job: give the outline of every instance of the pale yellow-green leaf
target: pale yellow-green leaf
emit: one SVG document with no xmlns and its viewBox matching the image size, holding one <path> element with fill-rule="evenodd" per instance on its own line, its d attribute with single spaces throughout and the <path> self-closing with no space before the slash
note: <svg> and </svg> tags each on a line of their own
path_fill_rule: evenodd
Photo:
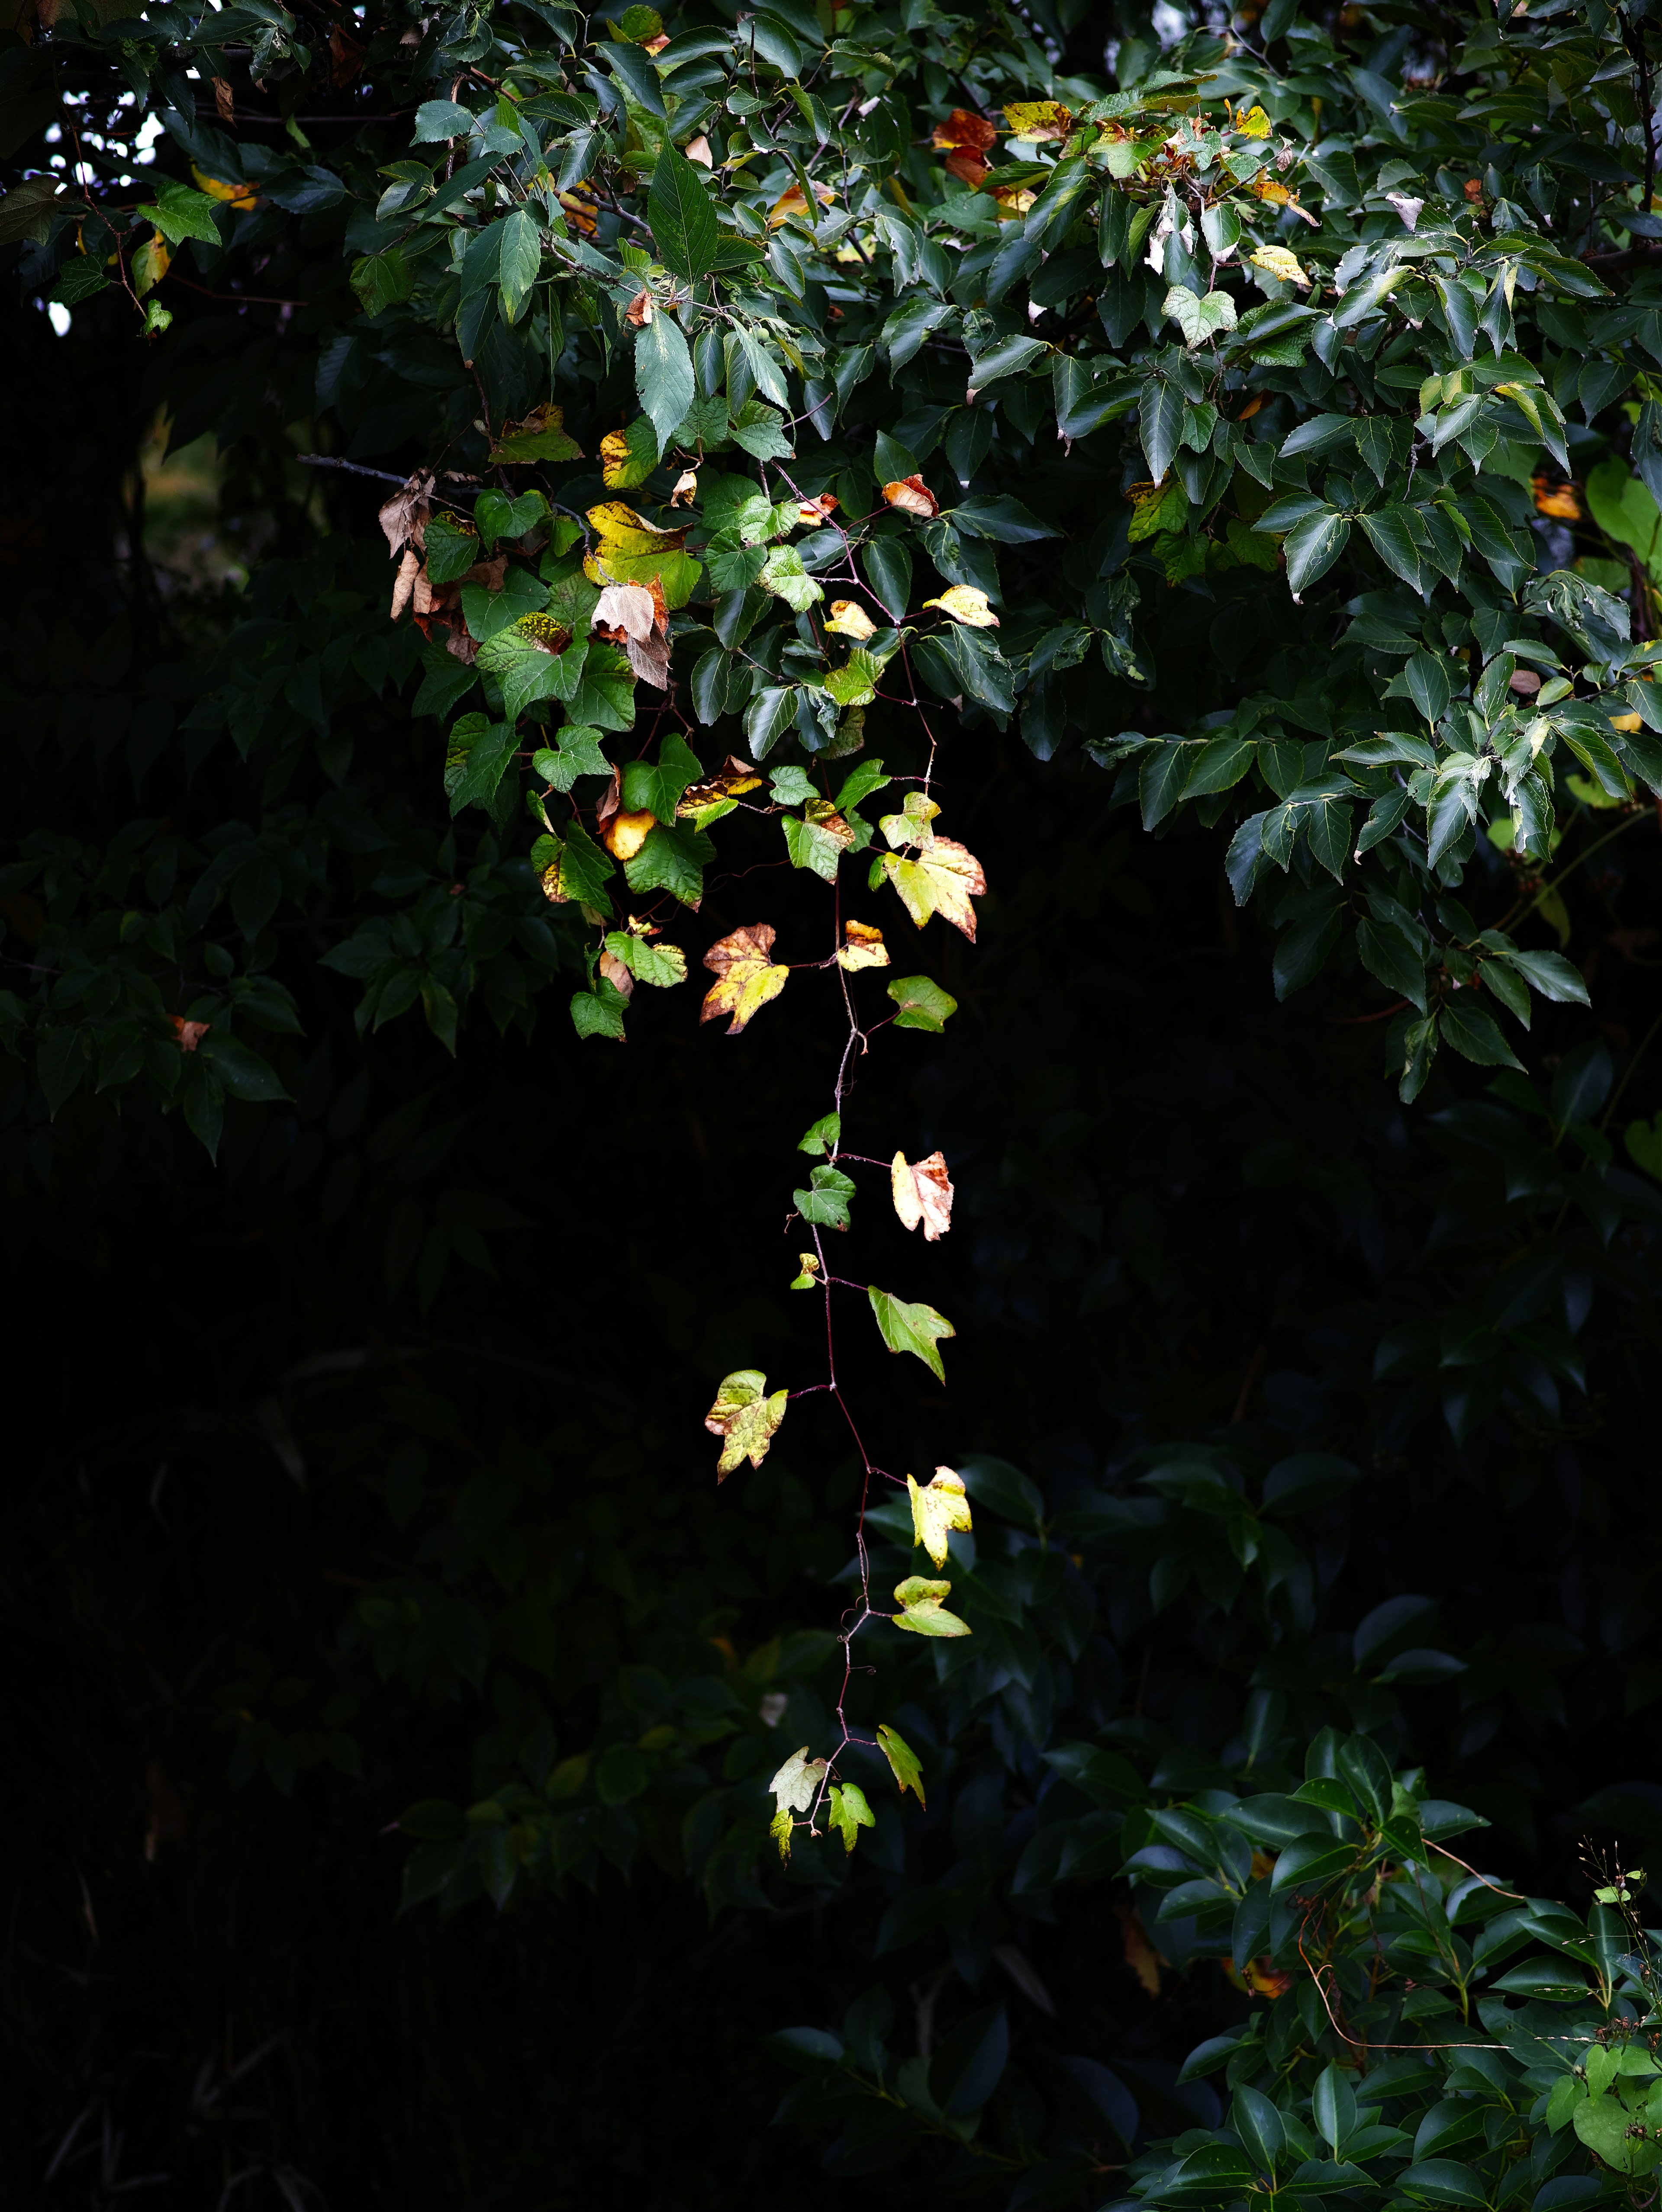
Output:
<svg viewBox="0 0 1662 2212">
<path fill-rule="evenodd" d="M 711 946 L 703 957 L 703 963 L 719 979 L 707 994 L 700 1014 L 700 1023 L 727 1015 L 731 1017 L 727 1035 L 739 1035 L 759 1008 L 777 996 L 789 976 L 789 968 L 772 962 L 770 957 L 776 933 L 771 924 L 742 926 Z"/>
<path fill-rule="evenodd" d="M 759 1370 L 735 1370 L 723 1378 L 704 1425 L 709 1431 L 723 1438 L 723 1448 L 718 1460 L 718 1479 L 723 1480 L 747 1458 L 752 1468 L 759 1467 L 784 1417 L 789 1393 L 782 1389 L 768 1395 L 765 1374 Z"/>
<path fill-rule="evenodd" d="M 831 1830 L 842 1835 L 847 1853 L 854 1850 L 858 1830 L 861 1826 L 875 1827 L 875 1819 L 861 1790 L 853 1783 L 831 1786 L 829 1792 L 828 1824 Z"/>
<path fill-rule="evenodd" d="M 948 1553 L 947 1536 L 951 1530 L 970 1533 L 973 1523 L 964 1484 L 954 1471 L 941 1466 L 929 1484 L 921 1488 L 910 1474 L 906 1476 L 916 1543 L 922 1547 L 938 1568 L 945 1565 Z"/>
<path fill-rule="evenodd" d="M 882 867 L 917 927 L 922 927 L 933 914 L 940 914 L 974 943 L 977 921 L 971 900 L 988 888 L 978 860 L 958 841 L 938 837 L 915 860 L 903 859 L 893 853 L 882 856 Z"/>
<path fill-rule="evenodd" d="M 913 1576 L 897 1586 L 893 1595 L 903 1609 L 895 1620 L 898 1626 L 928 1637 L 952 1638 L 971 1633 L 967 1623 L 943 1608 L 942 1601 L 951 1593 L 952 1583 Z"/>
</svg>

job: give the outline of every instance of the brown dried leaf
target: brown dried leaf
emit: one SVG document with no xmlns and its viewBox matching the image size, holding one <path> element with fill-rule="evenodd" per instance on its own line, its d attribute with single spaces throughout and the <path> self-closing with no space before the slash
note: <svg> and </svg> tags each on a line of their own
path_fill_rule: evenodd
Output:
<svg viewBox="0 0 1662 2212">
<path fill-rule="evenodd" d="M 697 494 L 697 477 L 695 471 L 685 470 L 679 477 L 672 492 L 669 503 L 672 507 L 683 504 L 691 505 Z"/>
<path fill-rule="evenodd" d="M 713 157 L 708 139 L 702 131 L 689 141 L 685 149 L 686 159 L 709 168 L 713 167 Z"/>
<path fill-rule="evenodd" d="M 390 557 L 397 558 L 407 542 L 424 549 L 424 529 L 430 512 L 429 502 L 435 479 L 431 472 L 417 472 L 379 508 L 379 519 L 388 542 Z"/>
<path fill-rule="evenodd" d="M 882 489 L 883 497 L 887 503 L 901 511 L 916 515 L 922 519 L 932 519 L 940 512 L 939 502 L 919 475 L 915 475 L 886 483 Z"/>
<path fill-rule="evenodd" d="M 632 994 L 636 978 L 625 963 L 609 951 L 602 951 L 599 963 L 599 972 L 603 978 L 611 983 L 626 998 Z"/>
<path fill-rule="evenodd" d="M 936 149 L 970 149 L 983 152 L 994 145 L 998 134 L 995 124 L 970 111 L 959 108 L 953 110 L 947 120 L 934 125 L 930 144 Z"/>
<path fill-rule="evenodd" d="M 925 1158 L 910 1164 L 902 1152 L 896 1152 L 892 1165 L 892 1194 L 896 1213 L 909 1233 L 922 1223 L 926 1241 L 937 1241 L 950 1230 L 953 1189 L 942 1153 L 938 1150 Z"/>
<path fill-rule="evenodd" d="M 217 112 L 221 121 L 229 128 L 234 125 L 234 103 L 233 88 L 223 77 L 215 76 L 210 79 Z"/>
<path fill-rule="evenodd" d="M 625 311 L 624 321 L 630 327 L 638 329 L 650 323 L 654 310 L 651 295 L 643 288 L 633 299 Z"/>
<path fill-rule="evenodd" d="M 730 755 L 723 767 L 710 777 L 687 787 L 677 808 L 678 817 L 691 817 L 706 806 L 759 787 L 764 780 L 751 764 Z"/>
<path fill-rule="evenodd" d="M 1135 1907 L 1121 1905 L 1114 1908 L 1122 1925 L 1123 1956 L 1149 1996 L 1158 1997 L 1160 1988 L 1160 1966 L 1163 1962 L 1148 1937 L 1140 1915 Z"/>
<path fill-rule="evenodd" d="M 389 617 L 396 623 L 413 599 L 418 577 L 423 574 L 423 565 L 421 557 L 413 547 L 406 547 L 395 578 Z"/>
<path fill-rule="evenodd" d="M 198 1049 L 202 1037 L 208 1033 L 210 1024 L 186 1019 L 175 1014 L 172 1018 L 180 1048 L 183 1053 L 193 1053 Z"/>
<path fill-rule="evenodd" d="M 602 589 L 592 618 L 591 627 L 622 630 L 630 640 L 643 641 L 652 636 L 657 618 L 652 592 L 644 586 L 633 583 L 609 583 Z"/>
<path fill-rule="evenodd" d="M 727 1015 L 732 1016 L 727 1035 L 740 1035 L 758 1010 L 779 994 L 789 975 L 788 967 L 772 963 L 770 956 L 776 932 L 771 924 L 743 926 L 715 943 L 703 956 L 703 963 L 719 979 L 707 994 L 701 1011 L 700 1023 Z"/>
<path fill-rule="evenodd" d="M 959 149 L 950 153 L 944 166 L 947 173 L 972 190 L 978 190 L 989 171 L 989 166 L 980 153 L 971 149 Z"/>
</svg>

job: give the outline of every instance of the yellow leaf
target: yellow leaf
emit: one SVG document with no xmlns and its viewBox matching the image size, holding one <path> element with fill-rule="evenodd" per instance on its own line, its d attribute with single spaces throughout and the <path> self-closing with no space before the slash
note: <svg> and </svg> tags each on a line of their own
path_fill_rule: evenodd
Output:
<svg viewBox="0 0 1662 2212">
<path fill-rule="evenodd" d="M 1641 718 L 1636 712 L 1616 715 L 1612 715 L 1608 718 L 1613 729 L 1623 732 L 1637 732 L 1642 726 Z"/>
<path fill-rule="evenodd" d="M 1258 246 L 1250 257 L 1251 264 L 1280 281 L 1289 282 L 1303 289 L 1309 289 L 1311 281 L 1291 251 L 1282 246 L 1270 245 Z"/>
<path fill-rule="evenodd" d="M 924 607 L 938 607 L 960 623 L 979 629 L 1000 626 L 998 617 L 992 611 L 986 593 L 976 587 L 954 584 L 938 597 L 923 601 Z"/>
<path fill-rule="evenodd" d="M 135 294 L 141 298 L 165 277 L 171 264 L 172 254 L 161 231 L 155 231 L 149 240 L 139 246 L 131 257 Z"/>
<path fill-rule="evenodd" d="M 735 1370 L 723 1378 L 704 1425 L 709 1431 L 724 1439 L 718 1463 L 718 1480 L 723 1480 L 746 1458 L 753 1468 L 760 1466 L 785 1415 L 788 1393 L 784 1388 L 767 1395 L 765 1374 L 759 1370 Z"/>
<path fill-rule="evenodd" d="M 258 198 L 257 187 L 247 184 L 227 182 L 205 174 L 196 164 L 192 163 L 192 174 L 198 188 L 211 198 L 224 203 L 239 210 L 250 210 L 256 205 Z"/>
<path fill-rule="evenodd" d="M 626 862 L 638 853 L 654 824 L 654 818 L 649 811 L 621 810 L 610 817 L 602 833 L 602 841 L 615 860 Z"/>
<path fill-rule="evenodd" d="M 587 520 L 597 536 L 599 556 L 608 562 L 634 562 L 684 550 L 685 528 L 661 530 L 646 521 L 624 501 L 608 501 L 587 510 Z"/>
<path fill-rule="evenodd" d="M 1313 228 L 1319 228 L 1319 219 L 1300 204 L 1296 194 L 1273 179 L 1266 176 L 1254 179 L 1250 188 L 1254 196 L 1270 204 L 1288 210 Z"/>
<path fill-rule="evenodd" d="M 939 1150 L 916 1164 L 908 1164 L 903 1152 L 898 1151 L 892 1164 L 892 1194 L 896 1213 L 906 1231 L 912 1231 L 922 1221 L 927 1241 L 936 1241 L 950 1229 L 953 1189 L 943 1155 Z"/>
<path fill-rule="evenodd" d="M 772 206 L 767 217 L 768 228 L 771 230 L 794 217 L 810 218 L 812 214 L 810 204 L 799 184 L 793 183 Z M 828 186 L 815 185 L 815 197 L 822 205 L 831 205 L 835 196 Z"/>
<path fill-rule="evenodd" d="M 819 1286 L 819 1282 L 820 1261 L 817 1253 L 799 1253 L 799 1273 L 788 1286 L 794 1290 L 811 1290 Z"/>
<path fill-rule="evenodd" d="M 874 635 L 876 627 L 856 603 L 844 599 L 831 602 L 831 617 L 824 625 L 826 630 L 863 642 Z"/>
<path fill-rule="evenodd" d="M 880 825 L 890 848 L 897 849 L 910 844 L 928 849 L 934 842 L 933 831 L 929 825 L 941 811 L 939 805 L 922 792 L 914 791 L 907 794 L 900 811 L 881 817 Z"/>
<path fill-rule="evenodd" d="M 971 1532 L 971 1516 L 963 1482 L 953 1469 L 939 1466 L 930 1484 L 921 1488 L 909 1473 L 907 1481 L 916 1543 L 922 1546 L 937 1567 L 943 1566 L 948 1555 L 947 1533 L 954 1529 L 966 1533 Z"/>
<path fill-rule="evenodd" d="M 770 924 L 744 926 L 717 942 L 703 955 L 703 963 L 719 979 L 706 995 L 701 1012 L 700 1023 L 731 1014 L 728 1036 L 739 1035 L 761 1007 L 780 994 L 790 969 L 770 959 L 776 931 Z"/>
<path fill-rule="evenodd" d="M 903 859 L 892 853 L 882 857 L 882 868 L 920 929 L 933 914 L 940 914 L 974 943 L 977 921 L 971 899 L 986 892 L 986 882 L 978 860 L 958 841 L 937 837 L 916 860 Z"/>
<path fill-rule="evenodd" d="M 1262 106 L 1255 104 L 1246 113 L 1236 116 L 1234 125 L 1236 132 L 1250 137 L 1267 137 L 1272 130 L 1270 121 Z"/>
<path fill-rule="evenodd" d="M 625 428 L 606 433 L 600 445 L 603 479 L 607 489 L 627 489 L 645 483 L 658 465 L 658 441 L 650 421 L 643 416 Z"/>
<path fill-rule="evenodd" d="M 1014 103 L 1002 109 L 1008 135 L 1030 142 L 1066 139 L 1072 126 L 1072 117 L 1068 108 L 1053 100 Z"/>
<path fill-rule="evenodd" d="M 845 969 L 851 972 L 868 968 L 885 966 L 890 963 L 890 956 L 880 928 L 855 921 L 844 922 L 845 944 L 836 954 L 837 962 Z"/>
</svg>

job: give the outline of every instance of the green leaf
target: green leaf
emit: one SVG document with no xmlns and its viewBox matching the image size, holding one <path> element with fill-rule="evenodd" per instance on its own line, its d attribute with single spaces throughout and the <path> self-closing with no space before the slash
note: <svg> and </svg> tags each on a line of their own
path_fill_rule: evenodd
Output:
<svg viewBox="0 0 1662 2212">
<path fill-rule="evenodd" d="M 481 559 L 483 550 L 477 528 L 441 513 L 430 516 L 425 532 L 425 562 L 429 581 L 435 586 L 457 580 Z"/>
<path fill-rule="evenodd" d="M 839 1113 L 832 1112 L 821 1117 L 813 1124 L 798 1143 L 797 1149 L 808 1154 L 822 1154 L 834 1151 L 840 1139 L 841 1119 Z"/>
<path fill-rule="evenodd" d="M 1283 544 L 1288 586 L 1295 593 L 1300 593 L 1333 566 L 1348 542 L 1352 525 L 1346 517 L 1330 509 L 1310 516 L 1289 532 Z"/>
<path fill-rule="evenodd" d="M 725 1440 L 718 1462 L 718 1480 L 722 1480 L 747 1458 L 753 1469 L 760 1466 L 785 1415 L 789 1394 L 784 1388 L 768 1395 L 765 1373 L 759 1370 L 734 1370 L 723 1378 L 704 1425 L 708 1431 Z"/>
<path fill-rule="evenodd" d="M 600 748 L 600 732 L 581 725 L 567 724 L 559 731 L 557 748 L 539 750 L 533 756 L 533 771 L 556 791 L 569 793 L 579 776 L 586 775 L 610 775 L 612 767 Z"/>
<path fill-rule="evenodd" d="M 1147 384 L 1139 404 L 1138 421 L 1141 444 L 1152 478 L 1156 486 L 1162 483 L 1180 442 L 1183 430 L 1184 403 L 1182 392 L 1173 385 L 1156 378 Z"/>
<path fill-rule="evenodd" d="M 875 1827 L 875 1818 L 861 1790 L 855 1784 L 831 1784 L 829 1794 L 828 1825 L 833 1832 L 842 1835 L 847 1852 L 853 1853 L 859 1827 Z"/>
<path fill-rule="evenodd" d="M 687 972 L 686 956 L 680 947 L 673 945 L 661 945 L 626 931 L 608 932 L 604 940 L 606 950 L 644 984 L 665 988 L 685 981 Z"/>
<path fill-rule="evenodd" d="M 879 1723 L 876 1729 L 879 1746 L 887 1760 L 901 1795 L 910 1787 L 917 1796 L 921 1806 L 927 1806 L 920 1762 L 907 1743 L 893 1728 L 886 1723 Z"/>
<path fill-rule="evenodd" d="M 629 810 L 650 811 L 661 824 L 673 823 L 683 792 L 703 775 L 702 765 L 679 733 L 673 732 L 664 740 L 656 765 L 640 759 L 627 763 L 623 772 L 622 790 L 624 805 Z"/>
<path fill-rule="evenodd" d="M 942 1601 L 951 1593 L 951 1583 L 912 1575 L 895 1589 L 894 1596 L 903 1609 L 894 1623 L 898 1627 L 931 1638 L 956 1638 L 971 1634 L 968 1624 L 943 1607 Z"/>
<path fill-rule="evenodd" d="M 868 1286 L 868 1298 L 882 1338 L 892 1352 L 908 1352 L 921 1359 L 944 1384 L 944 1368 L 938 1346 L 941 1340 L 955 1336 L 954 1326 L 928 1304 L 905 1302 L 874 1286 Z"/>
<path fill-rule="evenodd" d="M 374 255 L 362 257 L 351 267 L 349 281 L 367 315 L 376 315 L 387 307 L 411 298 L 415 287 L 416 273 L 401 248 L 395 246 Z"/>
<path fill-rule="evenodd" d="M 638 894 L 657 890 L 667 890 L 681 903 L 696 911 L 703 897 L 703 869 L 715 858 L 715 848 L 705 834 L 687 825 L 657 823 L 637 851 L 624 865 L 624 875 L 631 890 Z"/>
<path fill-rule="evenodd" d="M 856 1190 L 854 1180 L 830 1164 L 813 1169 L 809 1188 L 793 1191 L 793 1202 L 804 1221 L 814 1226 L 846 1231 L 849 1225 L 849 1203 Z"/>
<path fill-rule="evenodd" d="M 677 276 L 691 282 L 706 275 L 715 265 L 719 229 L 716 214 L 700 170 L 667 140 L 652 176 L 648 199 L 648 216 L 659 258 Z"/>
<path fill-rule="evenodd" d="M 623 1042 L 625 1034 L 624 1018 L 629 1001 L 612 983 L 602 978 L 597 980 L 592 991 L 576 993 L 570 1001 L 570 1014 L 579 1037 L 600 1036 Z"/>
<path fill-rule="evenodd" d="M 515 209 L 504 221 L 498 263 L 498 277 L 503 319 L 509 326 L 516 322 L 536 283 L 541 261 L 540 236 L 535 218 L 525 207 Z"/>
<path fill-rule="evenodd" d="M 1175 286 L 1167 291 L 1162 311 L 1178 322 L 1186 346 L 1192 350 L 1219 333 L 1233 331 L 1236 325 L 1236 312 L 1233 301 L 1228 293 L 1213 290 L 1200 297 L 1186 287 Z"/>
<path fill-rule="evenodd" d="M 661 450 L 667 450 L 692 402 L 696 387 L 687 343 L 673 315 L 660 308 L 636 336 L 635 352 L 635 371 L 637 395 L 657 434 Z"/>
<path fill-rule="evenodd" d="M 892 979 L 887 986 L 887 994 L 897 1004 L 898 1011 L 892 1020 L 896 1028 L 922 1030 L 936 1035 L 943 1033 L 945 1023 L 958 1009 L 958 1001 L 926 975 Z"/>
<path fill-rule="evenodd" d="M 155 202 L 141 204 L 137 212 L 149 220 L 171 244 L 179 245 L 187 239 L 195 239 L 216 248 L 222 243 L 216 216 L 217 203 L 206 195 L 170 178 L 160 180 Z"/>
<path fill-rule="evenodd" d="M 613 911 L 604 884 L 615 872 L 613 860 L 579 823 L 575 822 L 567 828 L 563 840 L 552 835 L 537 839 L 531 858 L 541 878 L 544 893 L 553 902 L 576 901 L 606 917 Z"/>
<path fill-rule="evenodd" d="M 1521 1064 L 1509 1048 L 1493 1016 L 1481 1006 L 1470 1006 L 1452 1000 L 1444 1005 L 1440 1018 L 1440 1032 L 1445 1040 L 1465 1058 L 1479 1065 L 1506 1066 L 1521 1071 Z"/>
<path fill-rule="evenodd" d="M 452 817 L 471 804 L 489 806 L 514 755 L 517 742 L 512 724 L 490 724 L 483 715 L 472 714 L 463 718 L 451 731 L 446 778 Z"/>
</svg>

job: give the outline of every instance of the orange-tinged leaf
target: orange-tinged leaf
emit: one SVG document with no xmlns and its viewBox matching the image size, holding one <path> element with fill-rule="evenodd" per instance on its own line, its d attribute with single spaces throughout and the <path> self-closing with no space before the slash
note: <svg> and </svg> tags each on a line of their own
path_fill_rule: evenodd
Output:
<svg viewBox="0 0 1662 2212">
<path fill-rule="evenodd" d="M 743 926 L 712 945 L 703 957 L 703 963 L 718 978 L 706 996 L 700 1013 L 701 1023 L 726 1015 L 732 1016 L 727 1035 L 739 1035 L 759 1009 L 779 994 L 789 975 L 788 967 L 773 963 L 770 955 L 776 932 L 771 924 Z"/>
<path fill-rule="evenodd" d="M 654 311 L 654 303 L 650 293 L 642 288 L 630 301 L 624 313 L 624 321 L 629 326 L 638 329 L 649 324 Z"/>
<path fill-rule="evenodd" d="M 978 190 L 989 171 L 989 166 L 980 152 L 970 148 L 960 148 L 950 153 L 944 166 L 947 173 L 972 190 Z"/>
<path fill-rule="evenodd" d="M 804 525 L 813 526 L 824 522 L 836 509 L 839 503 L 836 495 L 828 492 L 822 493 L 800 504 L 797 510 L 798 519 Z"/>
<path fill-rule="evenodd" d="M 897 1216 L 909 1233 L 922 1224 L 927 1242 L 936 1241 L 950 1229 L 953 1190 L 943 1154 L 938 1150 L 916 1163 L 909 1164 L 903 1152 L 897 1152 L 892 1164 L 892 1195 Z"/>
<path fill-rule="evenodd" d="M 886 483 L 882 489 L 882 495 L 887 503 L 901 511 L 925 519 L 931 519 L 940 512 L 939 502 L 919 475 L 915 475 Z"/>
<path fill-rule="evenodd" d="M 836 957 L 838 964 L 850 972 L 864 969 L 889 965 L 890 957 L 880 928 L 852 920 L 844 922 L 845 944 L 837 951 Z"/>
<path fill-rule="evenodd" d="M 1572 521 L 1583 520 L 1583 514 L 1573 485 L 1565 483 L 1553 487 L 1543 474 L 1531 478 L 1535 505 L 1537 511 L 1546 516 Z"/>
<path fill-rule="evenodd" d="M 936 836 L 928 848 L 914 859 L 904 859 L 892 853 L 883 856 L 882 868 L 920 929 L 934 914 L 939 914 L 974 943 L 977 924 L 972 898 L 985 893 L 986 882 L 978 860 L 958 841 Z"/>
<path fill-rule="evenodd" d="M 1001 221 L 1019 218 L 1025 216 L 1036 203 L 1037 196 L 1032 189 L 1024 185 L 1001 185 L 992 189 L 990 195 L 998 205 Z"/>
<path fill-rule="evenodd" d="M 959 108 L 953 111 L 946 121 L 934 125 L 930 143 L 937 149 L 957 148 L 984 151 L 994 144 L 998 135 L 996 126 L 990 121 L 971 111 Z"/>
<path fill-rule="evenodd" d="M 176 1015 L 171 1018 L 180 1051 L 186 1053 L 194 1053 L 198 1049 L 202 1037 L 207 1034 L 211 1024 L 203 1022 L 188 1020 Z"/>
<path fill-rule="evenodd" d="M 687 160 L 709 168 L 713 167 L 713 156 L 707 137 L 702 131 L 689 141 L 685 149 Z"/>
<path fill-rule="evenodd" d="M 258 200 L 258 187 L 244 183 L 228 182 L 207 175 L 193 162 L 191 173 L 198 188 L 211 198 L 226 204 L 240 212 L 254 209 Z M 216 100 L 220 81 L 215 79 Z"/>
</svg>

